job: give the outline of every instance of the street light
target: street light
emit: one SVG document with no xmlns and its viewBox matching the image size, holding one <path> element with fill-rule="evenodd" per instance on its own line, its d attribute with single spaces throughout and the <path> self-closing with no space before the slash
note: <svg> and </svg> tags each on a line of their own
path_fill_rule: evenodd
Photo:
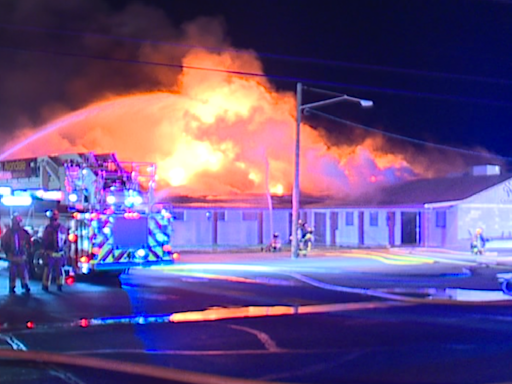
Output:
<svg viewBox="0 0 512 384">
<path fill-rule="evenodd" d="M 300 134 L 301 116 L 303 111 L 308 111 L 306 109 L 332 104 L 343 101 L 357 102 L 362 108 L 368 108 L 373 106 L 373 101 L 369 100 L 356 98 L 343 94 L 313 88 L 305 87 L 304 88 L 309 90 L 328 95 L 333 97 L 326 100 L 306 104 L 302 104 L 302 93 L 303 87 L 301 83 L 297 83 L 296 98 L 297 105 L 296 128 L 295 157 L 295 169 L 294 182 L 292 196 L 292 234 L 291 257 L 294 258 L 298 258 L 298 226 L 300 202 Z"/>
</svg>

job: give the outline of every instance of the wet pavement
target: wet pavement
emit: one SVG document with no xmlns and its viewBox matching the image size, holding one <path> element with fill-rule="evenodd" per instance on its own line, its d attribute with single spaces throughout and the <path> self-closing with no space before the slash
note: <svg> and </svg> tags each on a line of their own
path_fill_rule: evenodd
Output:
<svg viewBox="0 0 512 384">
<path fill-rule="evenodd" d="M 499 301 L 450 304 L 445 296 L 438 304 L 427 289 L 458 288 L 500 293 L 496 273 L 508 270 L 506 266 L 484 266 L 465 254 L 450 255 L 430 250 L 414 254 L 384 250 L 314 252 L 306 259 L 291 260 L 288 253 L 276 254 L 253 253 L 235 254 L 183 254 L 177 266 L 154 269 L 134 269 L 119 280 L 79 281 L 62 292 L 43 293 L 38 282 L 32 282 L 32 295 L 0 296 L 0 352 L 14 349 L 55 352 L 79 359 L 88 356 L 130 364 L 136 363 L 240 378 L 287 382 L 344 383 L 398 383 L 416 381 L 442 383 L 483 383 L 508 381 L 512 374 L 509 363 L 512 310 L 511 303 Z M 30 384 L 41 382 L 90 383 L 102 382 L 100 378 L 121 379 L 120 373 L 98 374 L 89 369 L 55 366 L 34 367 L 1 365 L 2 382 Z M 340 290 L 336 287 L 369 290 L 422 299 L 412 302 Z M 7 292 L 7 270 L 0 270 L 0 292 Z M 134 375 L 121 378 L 137 381 Z"/>
</svg>

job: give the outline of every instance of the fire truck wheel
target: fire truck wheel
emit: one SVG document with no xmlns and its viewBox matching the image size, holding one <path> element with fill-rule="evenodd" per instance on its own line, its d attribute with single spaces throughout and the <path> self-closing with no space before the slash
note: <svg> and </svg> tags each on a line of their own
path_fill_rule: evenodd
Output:
<svg viewBox="0 0 512 384">
<path fill-rule="evenodd" d="M 75 275 L 76 282 L 80 282 L 100 286 L 121 287 L 121 283 L 119 277 L 118 279 L 118 274 L 112 273 L 105 271 L 99 272 L 97 271 L 86 275 L 78 274 Z"/>
<path fill-rule="evenodd" d="M 43 262 L 44 264 L 44 258 L 43 260 L 44 253 L 41 251 L 36 251 L 32 259 L 32 261 L 30 265 L 30 272 L 32 277 L 38 280 L 42 279 L 44 267 Z"/>
</svg>

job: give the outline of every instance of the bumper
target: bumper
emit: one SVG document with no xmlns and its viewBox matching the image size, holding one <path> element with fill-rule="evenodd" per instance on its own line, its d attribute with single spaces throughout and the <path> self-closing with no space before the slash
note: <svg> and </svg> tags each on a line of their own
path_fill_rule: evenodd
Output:
<svg viewBox="0 0 512 384">
<path fill-rule="evenodd" d="M 175 264 L 175 260 L 169 260 L 167 261 L 145 262 L 133 262 L 111 263 L 92 263 L 88 264 L 91 272 L 98 271 L 121 270 L 129 268 L 148 268 L 156 266 L 167 266 Z M 79 264 L 79 270 L 81 267 Z"/>
</svg>

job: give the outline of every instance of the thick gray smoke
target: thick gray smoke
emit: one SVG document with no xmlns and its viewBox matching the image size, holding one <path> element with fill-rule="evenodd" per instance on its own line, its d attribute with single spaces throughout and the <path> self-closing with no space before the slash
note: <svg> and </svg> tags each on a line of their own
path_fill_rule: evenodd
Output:
<svg viewBox="0 0 512 384">
<path fill-rule="evenodd" d="M 116 151 L 124 160 L 157 161 L 172 185 L 183 186 L 177 181 L 195 177 L 201 184 L 193 184 L 198 191 L 213 190 L 215 184 L 223 191 L 250 192 L 263 190 L 265 157 L 271 158 L 270 173 L 278 193 L 289 192 L 292 184 L 290 168 L 294 136 L 295 98 L 293 94 L 278 92 L 263 78 L 235 78 L 217 72 L 182 70 L 179 65 L 200 66 L 263 74 L 263 67 L 254 52 L 223 52 L 216 55 L 191 46 L 230 48 L 221 19 L 199 18 L 180 26 L 174 26 L 162 10 L 134 2 L 123 9 L 112 10 L 104 0 L 0 0 L 0 134 L 6 150 L 13 143 L 34 135 L 34 128 L 98 101 L 107 102 L 98 116 L 67 124 L 68 128 L 54 133 L 24 148 L 27 156 L 40 155 L 60 151 Z M 329 134 L 320 129 L 304 130 L 303 149 L 304 162 L 302 179 L 307 193 L 359 193 L 375 183 L 391 183 L 420 176 L 430 177 L 465 169 L 469 162 L 458 154 L 446 155 L 398 144 L 378 135 L 346 132 L 339 136 L 331 133 L 340 131 L 339 127 L 329 130 L 326 121 L 314 126 L 326 127 Z M 108 105 L 108 98 L 123 96 L 115 108 Z M 164 91 L 144 96 L 148 91 Z"/>
<path fill-rule="evenodd" d="M 39 125 L 67 111 L 76 109 L 107 96 L 136 92 L 172 88 L 180 72 L 180 68 L 158 67 L 135 63 L 137 61 L 161 62 L 179 64 L 182 58 L 190 49 L 185 46 L 190 44 L 221 47 L 226 45 L 222 21 L 204 18 L 178 27 L 172 25 L 166 14 L 161 10 L 134 2 L 121 10 L 113 11 L 103 0 L 0 0 L 0 71 L 1 75 L 0 98 L 0 134 L 10 136 L 17 129 Z M 54 54 L 50 52 L 81 55 L 72 57 Z M 114 59 L 131 60 L 133 64 L 118 62 Z M 163 43 L 159 44 L 144 43 L 145 39 Z M 110 58 L 114 60 L 96 60 L 91 57 Z M 101 37 L 97 35 L 109 35 L 120 39 Z M 172 40 L 175 45 L 165 45 Z"/>
</svg>

